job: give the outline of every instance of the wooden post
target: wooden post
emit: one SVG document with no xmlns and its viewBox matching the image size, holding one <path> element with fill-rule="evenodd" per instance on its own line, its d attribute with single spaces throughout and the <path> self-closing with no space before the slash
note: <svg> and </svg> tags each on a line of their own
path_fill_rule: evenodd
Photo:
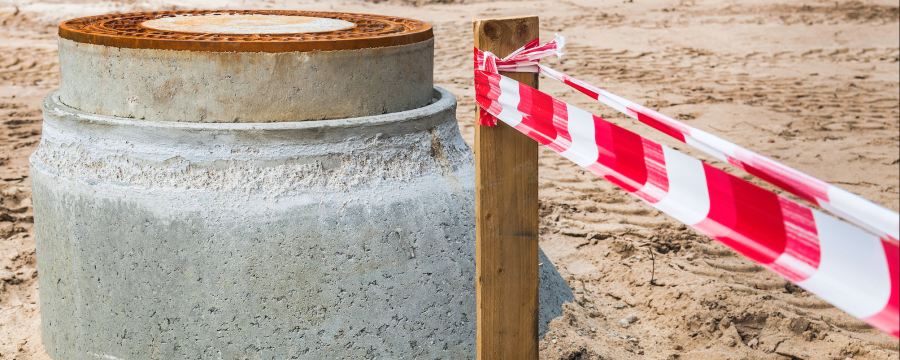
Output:
<svg viewBox="0 0 900 360">
<path fill-rule="evenodd" d="M 538 232 L 539 228 L 538 199 L 538 143 L 502 122 L 497 127 L 475 126 L 476 201 L 477 349 L 478 360 L 538 360 Z M 474 20 L 475 46 L 484 51 L 490 51 L 501 58 L 539 37 L 539 24 L 537 16 Z M 536 73 L 502 73 L 504 75 L 537 89 L 538 82 Z"/>
</svg>

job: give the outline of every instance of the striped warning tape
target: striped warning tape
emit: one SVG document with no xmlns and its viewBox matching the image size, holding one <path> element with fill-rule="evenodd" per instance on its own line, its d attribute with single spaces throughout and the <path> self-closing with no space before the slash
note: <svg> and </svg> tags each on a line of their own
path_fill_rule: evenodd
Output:
<svg viewBox="0 0 900 360">
<path fill-rule="evenodd" d="M 597 175 L 605 178 L 665 213 L 732 248 L 847 312 L 896 337 L 900 335 L 898 328 L 900 301 L 898 279 L 900 256 L 897 244 L 766 190 L 668 147 L 659 144 L 518 82 L 498 74 L 475 70 L 476 100 L 482 111 L 500 120 Z"/>
<path fill-rule="evenodd" d="M 475 69 L 495 73 L 499 71 L 520 72 L 537 72 L 564 83 L 585 94 L 611 107 L 672 137 L 732 165 L 736 166 L 753 175 L 851 222 L 869 231 L 884 237 L 897 244 L 900 237 L 900 215 L 866 199 L 711 134 L 688 125 L 599 88 L 540 64 L 538 60 L 552 55 L 561 56 L 565 40 L 559 35 L 552 41 L 539 46 L 537 39 L 500 60 L 493 54 L 475 49 Z M 491 126 L 491 117 L 486 117 L 482 125 Z"/>
</svg>

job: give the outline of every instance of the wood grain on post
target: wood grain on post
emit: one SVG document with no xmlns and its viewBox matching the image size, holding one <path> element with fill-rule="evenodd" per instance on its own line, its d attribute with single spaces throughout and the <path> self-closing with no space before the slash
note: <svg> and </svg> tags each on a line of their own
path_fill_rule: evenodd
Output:
<svg viewBox="0 0 900 360">
<path fill-rule="evenodd" d="M 478 360 L 538 360 L 538 232 L 539 228 L 538 201 L 538 143 L 504 123 L 499 121 L 496 127 L 475 126 L 476 196 L 477 350 Z M 475 46 L 484 51 L 489 51 L 502 58 L 539 36 L 539 24 L 537 16 L 474 20 Z M 537 73 L 501 73 L 506 76 L 533 87 L 538 88 Z"/>
</svg>

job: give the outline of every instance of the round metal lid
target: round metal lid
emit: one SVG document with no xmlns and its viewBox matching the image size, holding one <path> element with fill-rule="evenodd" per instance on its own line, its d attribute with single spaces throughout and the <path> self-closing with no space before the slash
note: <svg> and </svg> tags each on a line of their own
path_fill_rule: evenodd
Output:
<svg viewBox="0 0 900 360">
<path fill-rule="evenodd" d="M 154 49 L 223 52 L 272 52 L 345 50 L 405 45 L 427 40 L 433 38 L 432 27 L 425 22 L 403 18 L 378 15 L 329 12 L 266 10 L 192 10 L 182 11 L 147 12 L 103 15 L 73 19 L 60 23 L 58 36 L 77 42 L 116 47 Z"/>
</svg>

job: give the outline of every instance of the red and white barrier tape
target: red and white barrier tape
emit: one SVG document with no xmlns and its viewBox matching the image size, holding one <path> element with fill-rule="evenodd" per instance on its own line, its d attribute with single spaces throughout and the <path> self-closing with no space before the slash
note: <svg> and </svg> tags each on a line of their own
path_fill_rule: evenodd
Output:
<svg viewBox="0 0 900 360">
<path fill-rule="evenodd" d="M 884 237 L 897 244 L 900 237 L 900 215 L 866 199 L 711 134 L 695 128 L 657 112 L 538 63 L 539 59 L 554 55 L 561 56 L 565 40 L 558 34 L 556 39 L 544 45 L 538 45 L 538 40 L 533 41 L 505 58 L 499 59 L 493 54 L 475 49 L 475 69 L 495 73 L 499 71 L 520 72 L 537 72 L 564 83 L 601 102 L 674 138 L 732 165 L 841 217 L 875 234 Z M 485 117 L 481 125 L 493 126 L 491 117 Z"/>
<path fill-rule="evenodd" d="M 721 242 L 849 313 L 896 337 L 900 335 L 898 328 L 900 253 L 896 244 L 822 213 L 775 194 L 675 150 L 659 144 L 509 78 L 493 73 L 475 70 L 476 99 L 481 109 L 597 175 L 605 178 L 680 221 Z"/>
</svg>

